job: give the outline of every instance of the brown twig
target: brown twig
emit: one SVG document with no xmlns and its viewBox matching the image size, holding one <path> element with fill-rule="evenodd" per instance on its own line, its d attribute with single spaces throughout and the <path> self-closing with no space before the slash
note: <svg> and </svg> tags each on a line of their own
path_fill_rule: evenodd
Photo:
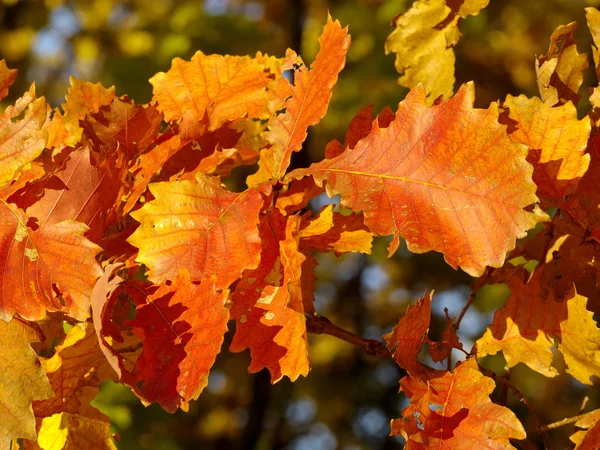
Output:
<svg viewBox="0 0 600 450">
<path fill-rule="evenodd" d="M 588 416 L 594 413 L 598 414 L 597 413 L 597 409 L 589 412 L 575 416 L 563 419 L 559 421 L 549 424 L 540 426 L 542 431 L 546 431 L 561 427 L 575 422 Z"/>
<path fill-rule="evenodd" d="M 547 431 L 542 424 L 539 415 L 530 403 L 525 398 L 518 388 L 511 382 L 505 378 L 497 375 L 496 373 L 480 365 L 479 366 L 480 371 L 490 377 L 508 387 L 518 400 L 522 402 L 529 410 L 535 421 L 537 431 L 543 443 L 546 450 L 553 450 L 548 437 L 545 432 Z"/>
<path fill-rule="evenodd" d="M 392 355 L 390 351 L 384 343 L 373 339 L 367 339 L 341 328 L 334 324 L 325 317 L 316 315 L 306 317 L 307 332 L 314 334 L 324 334 L 331 335 L 362 349 L 368 354 L 375 357 L 379 357 L 391 359 Z"/>
<path fill-rule="evenodd" d="M 455 324 L 454 323 L 454 327 L 455 333 L 459 328 L 461 323 L 467 311 L 475 299 L 477 292 L 478 291 L 473 291 L 470 296 L 469 299 L 461 311 L 461 312 Z"/>
</svg>

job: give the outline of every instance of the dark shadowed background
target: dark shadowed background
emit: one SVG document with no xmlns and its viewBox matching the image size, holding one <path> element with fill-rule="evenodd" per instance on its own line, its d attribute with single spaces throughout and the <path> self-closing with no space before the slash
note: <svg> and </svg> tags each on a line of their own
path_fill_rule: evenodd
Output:
<svg viewBox="0 0 600 450">
<path fill-rule="evenodd" d="M 288 46 L 300 52 L 307 64 L 313 60 L 328 12 L 351 30 L 352 43 L 345 68 L 335 88 L 327 117 L 311 130 L 303 152 L 294 156 L 293 165 L 300 168 L 322 158 L 325 146 L 332 138 L 343 139 L 348 122 L 360 108 L 373 103 L 376 111 L 389 104 L 394 111 L 407 90 L 397 85 L 393 55 L 385 56 L 384 45 L 393 17 L 409 8 L 410 0 L 276 0 L 254 1 L 232 0 L 147 0 L 17 1 L 3 0 L 0 9 L 0 57 L 20 73 L 7 102 L 15 100 L 33 82 L 54 107 L 63 103 L 71 76 L 116 86 L 118 95 L 128 95 L 137 102 L 149 102 L 152 92 L 148 79 L 157 72 L 169 70 L 172 57 L 190 58 L 195 52 L 254 55 L 258 50 L 282 57 Z M 292 384 L 286 379 L 271 387 L 267 373 L 248 374 L 249 353 L 232 354 L 227 351 L 231 331 L 211 373 L 209 386 L 187 413 L 167 414 L 156 405 L 145 408 L 125 386 L 106 383 L 94 404 L 112 418 L 114 431 L 122 437 L 117 447 L 128 450 L 242 449 L 343 450 L 402 448 L 402 439 L 389 437 L 389 420 L 400 415 L 408 400 L 397 392 L 400 372 L 391 361 L 373 359 L 347 344 L 327 336 L 310 336 L 312 373 Z M 444 307 L 452 317 L 457 315 L 469 296 L 471 277 L 446 265 L 440 254 L 411 255 L 404 246 L 393 258 L 387 259 L 387 238 L 377 239 L 372 256 L 353 254 L 338 259 L 332 254 L 320 255 L 315 309 L 331 321 L 362 336 L 377 339 L 391 330 L 407 307 L 426 290 L 434 290 L 431 337 L 439 337 L 444 325 Z M 463 38 L 457 46 L 457 85 L 474 79 L 477 89 L 476 105 L 482 107 L 509 94 L 537 95 L 533 57 L 547 52 L 549 37 L 555 27 L 575 20 L 581 25 L 576 34 L 580 52 L 590 52 L 591 40 L 584 19 L 584 6 L 600 6 L 600 0 L 492 0 L 479 16 L 462 21 Z M 562 375 L 550 381 L 521 365 L 512 370 L 511 378 L 548 423 L 578 413 L 586 390 L 571 377 Z M 461 324 L 461 337 L 468 350 L 510 293 L 503 284 L 484 288 Z M 508 404 L 524 422 L 532 443 L 536 441 L 535 427 L 522 404 L 509 395 Z M 498 356 L 484 360 L 485 366 L 502 372 L 505 360 Z M 565 427 L 549 435 L 560 444 L 573 428 Z M 598 391 L 592 391 L 589 407 L 600 407 Z M 597 83 L 590 67 L 583 89 Z M 331 199 L 321 198 L 311 206 L 317 210 Z M 589 105 L 582 89 L 581 112 Z"/>
</svg>

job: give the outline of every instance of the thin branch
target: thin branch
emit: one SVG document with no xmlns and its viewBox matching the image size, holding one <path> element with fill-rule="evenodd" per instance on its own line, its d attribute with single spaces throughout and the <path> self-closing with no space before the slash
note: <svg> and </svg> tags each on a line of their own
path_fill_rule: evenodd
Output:
<svg viewBox="0 0 600 450">
<path fill-rule="evenodd" d="M 549 424 L 540 426 L 543 431 L 546 431 L 561 427 L 575 422 L 586 417 L 595 413 L 596 415 L 598 410 L 594 410 L 589 412 L 575 416 L 563 419 L 559 421 Z"/>
<path fill-rule="evenodd" d="M 505 378 L 486 368 L 479 365 L 480 371 L 490 377 L 508 387 L 512 392 L 529 410 L 535 421 L 537 431 L 543 442 L 546 450 L 552 450 L 552 447 L 548 438 L 545 432 L 547 431 L 542 424 L 539 415 L 533 407 L 514 384 Z"/>
<path fill-rule="evenodd" d="M 454 326 L 455 332 L 459 329 L 461 323 L 467 311 L 475 299 L 477 291 L 473 291 L 470 296 L 469 299 L 461 311 L 461 312 Z"/>
<path fill-rule="evenodd" d="M 371 356 L 392 359 L 392 355 L 390 351 L 384 343 L 373 339 L 367 339 L 341 328 L 334 324 L 325 317 L 316 315 L 310 316 L 307 315 L 306 320 L 307 332 L 314 334 L 324 334 L 333 336 L 362 349 Z"/>
</svg>

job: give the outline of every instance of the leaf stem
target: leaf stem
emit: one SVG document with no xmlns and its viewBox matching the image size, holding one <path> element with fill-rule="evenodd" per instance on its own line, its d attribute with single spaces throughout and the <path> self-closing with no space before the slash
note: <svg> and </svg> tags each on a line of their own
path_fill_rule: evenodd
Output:
<svg viewBox="0 0 600 450">
<path fill-rule="evenodd" d="M 384 343 L 376 340 L 364 338 L 344 329 L 340 328 L 325 317 L 317 315 L 306 315 L 306 323 L 307 331 L 312 334 L 324 334 L 333 336 L 362 349 L 371 356 L 392 359 L 392 355 L 390 351 Z"/>
<path fill-rule="evenodd" d="M 597 414 L 598 410 L 594 410 L 589 412 L 575 416 L 563 419 L 553 423 L 541 426 L 542 431 L 546 431 L 561 427 L 575 422 L 592 414 L 595 413 Z"/>
<path fill-rule="evenodd" d="M 461 311 L 461 312 L 454 326 L 455 332 L 459 329 L 461 323 L 467 311 L 475 299 L 477 291 L 473 291 L 470 296 L 469 299 Z"/>
</svg>

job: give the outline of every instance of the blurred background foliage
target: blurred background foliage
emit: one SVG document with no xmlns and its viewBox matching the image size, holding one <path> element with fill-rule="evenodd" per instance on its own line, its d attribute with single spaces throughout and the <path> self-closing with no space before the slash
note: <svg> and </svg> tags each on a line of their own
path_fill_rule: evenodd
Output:
<svg viewBox="0 0 600 450">
<path fill-rule="evenodd" d="M 295 48 L 309 64 L 318 50 L 318 39 L 328 11 L 351 29 L 352 45 L 325 120 L 311 130 L 305 148 L 293 162 L 297 167 L 322 158 L 325 144 L 333 138 L 343 139 L 348 122 L 360 108 L 373 103 L 376 111 L 389 104 L 394 110 L 407 91 L 397 85 L 393 55 L 385 56 L 383 48 L 393 17 L 410 7 L 411 0 L 43 0 L 3 0 L 0 9 L 0 57 L 21 72 L 8 101 L 14 100 L 33 82 L 54 107 L 62 104 L 71 75 L 89 81 L 99 81 L 142 103 L 151 100 L 151 85 L 146 81 L 157 72 L 168 70 L 172 57 L 188 59 L 199 49 L 205 53 L 255 54 L 257 50 L 282 57 L 287 47 Z M 114 431 L 120 435 L 119 448 L 130 450 L 240 449 L 343 450 L 402 448 L 402 439 L 389 437 L 389 420 L 400 415 L 408 400 L 398 392 L 399 369 L 391 362 L 373 359 L 354 348 L 329 336 L 311 336 L 312 374 L 292 384 L 286 379 L 271 387 L 267 373 L 247 374 L 248 354 L 221 353 L 211 374 L 209 386 L 189 411 L 169 415 L 155 405 L 144 408 L 124 385 L 105 384 L 95 404 L 112 418 Z M 439 254 L 412 255 L 403 248 L 391 259 L 387 259 L 387 239 L 378 239 L 371 256 L 353 254 L 340 258 L 324 253 L 317 268 L 316 310 L 337 324 L 365 337 L 379 339 L 394 326 L 407 307 L 427 289 L 434 290 L 431 337 L 439 337 L 445 325 L 445 308 L 450 316 L 457 316 L 469 296 L 472 278 L 447 266 Z M 550 35 L 556 26 L 577 20 L 578 51 L 590 53 L 591 39 L 585 24 L 584 6 L 600 6 L 600 0 L 492 0 L 479 16 L 464 19 L 461 26 L 464 36 L 457 47 L 457 85 L 474 79 L 477 89 L 477 105 L 482 107 L 509 94 L 537 95 L 533 57 L 546 53 Z M 588 407 L 600 407 L 600 397 L 565 375 L 549 380 L 519 365 L 510 376 L 541 415 L 544 424 L 579 413 L 584 395 L 590 396 Z M 461 339 L 469 349 L 510 293 L 505 285 L 493 285 L 482 290 L 461 325 Z M 535 425 L 526 408 L 509 394 L 507 403 L 523 421 L 530 437 L 529 443 L 515 444 L 524 449 L 537 448 Z M 564 427 L 550 433 L 558 448 L 563 448 L 571 429 Z M 498 356 L 486 359 L 484 365 L 503 373 L 504 359 Z M 590 67 L 584 89 L 597 83 Z M 586 111 L 585 94 L 579 107 Z M 311 207 L 317 210 L 323 205 L 316 201 Z M 497 391 L 492 398 L 499 399 L 503 394 Z"/>
</svg>

